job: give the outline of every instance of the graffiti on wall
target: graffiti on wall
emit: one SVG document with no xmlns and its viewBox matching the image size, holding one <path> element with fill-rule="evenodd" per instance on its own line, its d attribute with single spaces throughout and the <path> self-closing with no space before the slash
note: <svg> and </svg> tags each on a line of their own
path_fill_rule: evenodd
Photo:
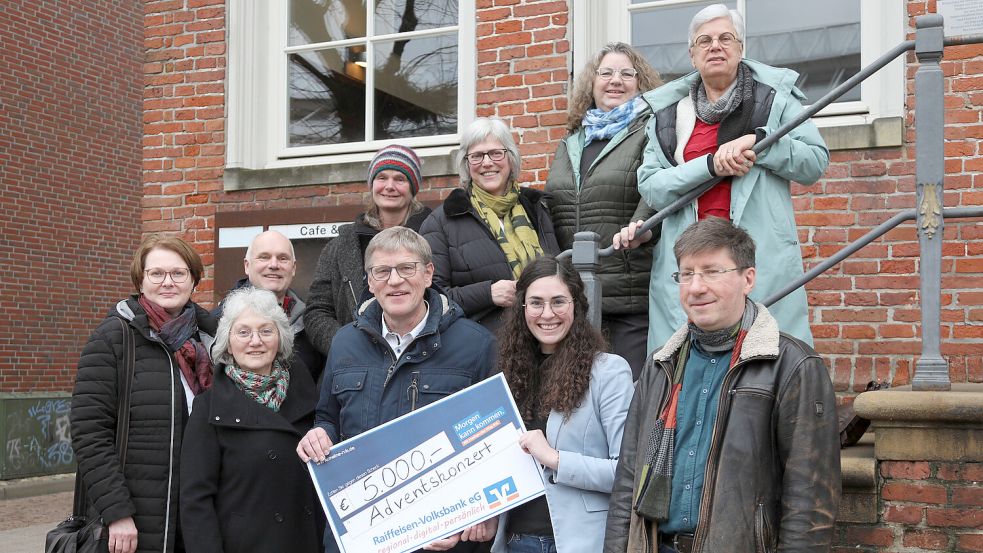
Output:
<svg viewBox="0 0 983 553">
<path fill-rule="evenodd" d="M 8 400 L 6 407 L 5 441 L 3 471 L 5 478 L 58 473 L 71 471 L 74 467 L 74 455 L 71 445 L 69 425 L 70 398 L 46 398 L 44 399 Z"/>
</svg>

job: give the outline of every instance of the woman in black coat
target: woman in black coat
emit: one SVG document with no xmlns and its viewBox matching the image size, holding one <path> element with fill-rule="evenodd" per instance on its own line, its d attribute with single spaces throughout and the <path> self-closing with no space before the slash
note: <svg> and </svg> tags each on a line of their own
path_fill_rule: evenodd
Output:
<svg viewBox="0 0 983 553">
<path fill-rule="evenodd" d="M 521 166 L 518 149 L 505 123 L 496 118 L 478 118 L 465 130 L 458 156 L 462 188 L 453 190 L 442 205 L 425 221 L 420 231 L 431 246 L 435 270 L 434 283 L 443 288 L 452 299 L 461 306 L 468 317 L 494 332 L 498 328 L 503 309 L 515 302 L 515 279 L 528 263 L 543 253 L 556 254 L 559 249 L 546 202 L 547 196 L 538 190 L 518 186 L 518 177 Z"/>
<path fill-rule="evenodd" d="M 324 519 L 308 470 L 292 452 L 298 441 L 312 425 L 316 396 L 309 370 L 287 368 L 286 361 L 291 355 L 293 336 L 286 316 L 271 292 L 251 287 L 233 291 L 225 301 L 213 351 L 217 368 L 213 388 L 195 400 L 181 458 L 181 521 L 188 553 L 233 553 L 287 551 L 313 553 L 320 550 Z"/>
<path fill-rule="evenodd" d="M 118 303 L 90 337 L 80 357 L 71 406 L 71 439 L 89 504 L 88 515 L 100 518 L 109 526 L 109 553 L 168 552 L 183 551 L 178 520 L 179 464 L 184 426 L 194 397 L 212 385 L 212 371 L 207 349 L 215 332 L 215 321 L 208 312 L 189 300 L 204 271 L 201 259 L 192 247 L 178 237 L 149 236 L 137 250 L 130 268 L 131 279 L 139 294 Z M 124 330 L 133 336 L 134 360 L 125 460 L 119 458 L 116 448 L 119 373 L 124 369 Z"/>
<path fill-rule="evenodd" d="M 331 240 L 322 250 L 313 276 L 304 317 L 305 330 L 313 347 L 326 356 L 332 340 L 340 327 L 352 322 L 354 311 L 366 288 L 363 260 L 365 250 L 369 242 L 378 232 L 393 226 L 405 226 L 417 231 L 431 211 L 415 199 L 422 183 L 421 162 L 414 150 L 406 146 L 392 145 L 380 149 L 370 163 L 368 173 L 369 198 L 366 211 L 355 218 L 353 224 L 341 226 L 337 237 Z"/>
</svg>

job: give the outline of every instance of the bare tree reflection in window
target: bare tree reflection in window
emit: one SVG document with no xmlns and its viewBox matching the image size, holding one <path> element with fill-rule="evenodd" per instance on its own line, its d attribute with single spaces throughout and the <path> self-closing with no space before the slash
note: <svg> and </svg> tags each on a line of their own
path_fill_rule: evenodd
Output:
<svg viewBox="0 0 983 553">
<path fill-rule="evenodd" d="M 377 43 L 375 60 L 365 60 L 365 46 L 329 48 L 307 53 L 290 55 L 289 83 L 290 97 L 290 142 L 291 146 L 359 142 L 367 139 L 364 118 L 366 97 L 365 65 L 376 70 L 374 95 L 375 139 L 381 139 L 455 133 L 457 129 L 457 32 L 452 31 L 445 34 Z M 291 34 L 301 40 L 334 40 L 356 35 L 365 28 L 365 2 L 353 0 L 292 0 L 294 13 L 304 13 L 303 18 L 291 18 Z M 376 34 L 384 35 L 457 24 L 457 2 L 446 0 L 380 0 L 376 6 Z"/>
</svg>

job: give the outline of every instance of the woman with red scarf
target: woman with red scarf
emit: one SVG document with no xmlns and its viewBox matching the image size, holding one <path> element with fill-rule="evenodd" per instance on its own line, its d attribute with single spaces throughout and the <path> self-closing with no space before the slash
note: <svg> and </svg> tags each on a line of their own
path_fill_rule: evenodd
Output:
<svg viewBox="0 0 983 553">
<path fill-rule="evenodd" d="M 138 293 L 118 303 L 91 335 L 81 354 L 71 406 L 71 433 L 78 466 L 86 490 L 88 515 L 101 518 L 109 527 L 109 553 L 162 552 L 184 551 L 178 517 L 179 463 L 183 432 L 195 396 L 212 386 L 212 366 L 207 352 L 215 333 L 216 321 L 190 298 L 203 273 L 203 263 L 193 248 L 179 237 L 153 235 L 145 239 L 135 253 L 130 269 L 131 279 Z M 131 335 L 134 351 L 126 456 L 121 460 L 117 454 L 116 435 L 119 372 L 126 368 L 124 336 Z"/>
</svg>

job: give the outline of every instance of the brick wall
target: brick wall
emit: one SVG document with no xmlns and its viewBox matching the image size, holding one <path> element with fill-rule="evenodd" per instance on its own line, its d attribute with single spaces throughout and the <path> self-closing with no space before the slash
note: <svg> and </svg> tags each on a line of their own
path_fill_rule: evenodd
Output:
<svg viewBox="0 0 983 553">
<path fill-rule="evenodd" d="M 209 265 L 213 260 L 214 212 L 361 204 L 365 193 L 365 183 L 223 192 L 225 41 L 223 0 L 189 0 L 185 2 L 147 2 L 147 83 L 145 94 L 144 179 L 144 232 L 173 231 L 195 243 Z M 837 390 L 846 400 L 873 378 L 899 384 L 908 383 L 919 348 L 917 241 L 913 224 L 907 224 L 882 238 L 808 286 L 817 348 L 829 362 Z M 548 0 L 477 0 L 477 116 L 497 115 L 509 121 L 517 137 L 523 159 L 524 183 L 543 184 L 557 141 L 562 137 L 571 68 L 568 2 Z M 792 187 L 806 265 L 821 261 L 901 209 L 914 207 L 914 134 L 909 130 L 903 147 L 834 152 L 825 178 L 815 185 Z M 979 223 L 946 221 L 943 290 L 943 352 L 949 359 L 953 381 L 983 382 L 983 232 Z M 983 46 L 947 48 L 944 66 L 947 78 L 946 206 L 979 205 L 983 200 L 983 164 L 979 160 L 983 135 Z M 419 197 L 424 200 L 442 199 L 457 180 L 450 176 L 427 180 Z M 209 272 L 194 299 L 208 303 L 214 298 Z M 914 17 L 935 6 L 909 0 L 909 14 Z M 913 120 L 911 70 L 909 74 L 906 120 Z"/>
<path fill-rule="evenodd" d="M 101 0 L 5 0 L 0 6 L 0 76 L 0 220 L 3 262 L 0 266 L 0 309 L 3 320 L 0 336 L 0 392 L 70 389 L 81 345 L 108 308 L 131 290 L 126 268 L 139 237 L 141 35 L 142 6 L 132 2 Z"/>
<path fill-rule="evenodd" d="M 879 464 L 881 486 L 880 493 L 880 522 L 873 524 L 838 524 L 834 553 L 871 553 L 877 551 L 957 551 L 976 552 L 983 551 L 983 535 L 978 531 L 983 525 L 983 492 L 978 485 L 983 476 L 983 463 L 963 463 L 916 461 L 884 461 Z"/>
</svg>

